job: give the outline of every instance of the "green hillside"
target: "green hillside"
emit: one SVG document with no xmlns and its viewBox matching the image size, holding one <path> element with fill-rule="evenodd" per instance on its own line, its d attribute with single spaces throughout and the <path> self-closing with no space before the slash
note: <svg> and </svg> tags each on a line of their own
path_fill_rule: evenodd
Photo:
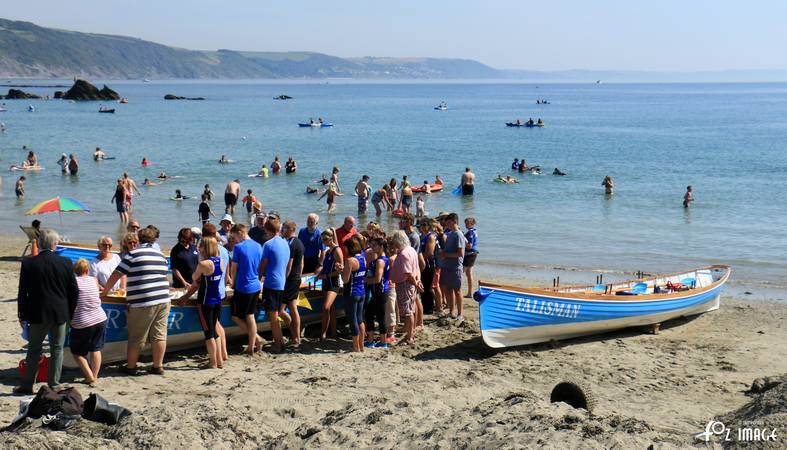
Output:
<svg viewBox="0 0 787 450">
<path fill-rule="evenodd" d="M 32 23 L 0 19 L 0 77 L 61 78 L 118 78 L 122 79 L 157 78 L 245 79 L 260 78 L 318 78 L 339 77 L 362 78 L 498 78 L 503 73 L 475 61 L 454 59 L 412 58 L 359 58 L 349 59 L 311 52 L 241 52 L 229 50 L 197 51 L 171 47 L 130 37 L 85 33 L 40 27 Z"/>
</svg>

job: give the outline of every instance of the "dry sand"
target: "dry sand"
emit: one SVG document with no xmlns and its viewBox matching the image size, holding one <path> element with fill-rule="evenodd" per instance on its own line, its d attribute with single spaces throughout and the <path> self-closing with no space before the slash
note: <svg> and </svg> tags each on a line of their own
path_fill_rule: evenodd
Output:
<svg viewBox="0 0 787 450">
<path fill-rule="evenodd" d="M 704 430 L 708 420 L 720 417 L 727 421 L 762 421 L 787 432 L 787 382 L 761 394 L 746 393 L 755 378 L 787 374 L 787 303 L 723 298 L 721 310 L 692 319 L 667 323 L 658 336 L 632 330 L 582 339 L 497 352 L 486 351 L 478 331 L 478 307 L 472 300 L 466 304 L 467 321 L 459 325 L 430 321 L 413 348 L 369 349 L 363 354 L 349 354 L 350 340 L 321 343 L 311 340 L 298 352 L 249 358 L 238 355 L 240 342 L 231 343 L 231 358 L 223 370 L 196 371 L 204 350 L 167 355 L 165 376 L 122 377 L 115 364 L 104 368 L 98 389 L 75 383 L 85 398 L 92 390 L 131 409 L 134 415 L 114 427 L 83 421 L 64 433 L 34 429 L 0 434 L 1 448 L 334 448 L 338 447 L 389 448 L 649 448 L 705 447 L 691 435 Z M 25 355 L 16 319 L 17 262 L 8 256 L 0 260 L 0 422 L 9 423 L 16 414 L 19 397 L 10 396 L 11 388 L 18 383 L 17 364 Z M 548 400 L 552 386 L 564 379 L 576 379 L 591 387 L 598 402 L 593 414 Z M 0 246 L 0 255 L 17 255 L 22 247 L 6 238 Z M 82 379 L 75 369 L 64 372 L 64 382 Z M 783 437 L 772 448 L 785 448 Z"/>
</svg>

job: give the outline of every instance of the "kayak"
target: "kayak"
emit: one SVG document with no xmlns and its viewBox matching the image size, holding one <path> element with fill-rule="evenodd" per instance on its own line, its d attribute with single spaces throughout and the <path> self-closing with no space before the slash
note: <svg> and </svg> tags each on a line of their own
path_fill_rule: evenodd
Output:
<svg viewBox="0 0 787 450">
<path fill-rule="evenodd" d="M 444 189 L 444 185 L 438 184 L 430 184 L 430 188 L 431 192 L 438 192 L 443 190 Z M 422 185 L 420 186 L 416 186 L 410 189 L 414 192 L 425 192 L 425 190 Z"/>
<path fill-rule="evenodd" d="M 505 124 L 507 125 L 505 126 L 512 127 L 525 127 L 529 128 L 538 127 L 544 127 L 543 123 L 540 124 L 536 123 L 533 124 L 523 123 L 518 124 L 513 122 L 509 122 Z"/>
<path fill-rule="evenodd" d="M 249 174 L 248 177 L 251 178 L 264 178 L 269 176 L 265 175 L 263 175 L 258 173 L 256 174 Z"/>
<path fill-rule="evenodd" d="M 40 165 L 25 167 L 17 165 L 11 165 L 9 168 L 10 171 L 39 171 L 44 169 Z"/>
<path fill-rule="evenodd" d="M 191 198 L 192 197 L 186 196 L 184 196 L 180 198 L 175 197 L 171 197 L 170 200 L 175 201 L 187 200 Z"/>
<path fill-rule="evenodd" d="M 323 124 L 317 123 L 312 123 L 314 124 L 306 123 L 298 123 L 299 127 L 308 128 L 324 128 L 331 127 L 334 125 L 331 123 L 321 123 Z"/>
</svg>

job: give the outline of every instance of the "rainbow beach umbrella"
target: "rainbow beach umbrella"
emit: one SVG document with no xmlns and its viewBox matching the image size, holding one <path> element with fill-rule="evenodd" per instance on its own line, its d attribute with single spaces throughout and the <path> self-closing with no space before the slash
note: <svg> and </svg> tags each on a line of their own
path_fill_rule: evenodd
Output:
<svg viewBox="0 0 787 450">
<path fill-rule="evenodd" d="M 25 213 L 26 215 L 43 214 L 56 212 L 60 214 L 62 224 L 62 212 L 91 212 L 91 209 L 86 206 L 81 202 L 75 199 L 68 197 L 57 197 L 39 203 Z"/>
</svg>

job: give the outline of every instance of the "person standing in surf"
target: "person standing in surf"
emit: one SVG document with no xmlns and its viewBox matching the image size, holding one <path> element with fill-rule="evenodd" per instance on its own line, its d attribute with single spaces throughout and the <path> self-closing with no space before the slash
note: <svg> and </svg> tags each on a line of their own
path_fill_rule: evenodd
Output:
<svg viewBox="0 0 787 450">
<path fill-rule="evenodd" d="M 371 189 L 369 185 L 369 175 L 363 175 L 361 180 L 358 181 L 355 188 L 355 192 L 358 198 L 358 214 L 365 214 L 367 210 L 368 206 L 369 194 Z"/>
<path fill-rule="evenodd" d="M 605 189 L 605 194 L 608 195 L 612 195 L 614 190 L 614 182 L 612 178 L 608 175 L 607 175 L 602 182 L 602 185 Z"/>
<path fill-rule="evenodd" d="M 467 196 L 472 196 L 474 193 L 474 187 L 475 175 L 468 166 L 462 175 L 460 183 L 461 189 L 461 194 Z"/>
<path fill-rule="evenodd" d="M 239 179 L 235 179 L 227 184 L 224 195 L 225 205 L 225 214 L 234 215 L 234 209 L 237 203 L 240 193 L 240 184 Z"/>
<path fill-rule="evenodd" d="M 689 208 L 690 204 L 694 201 L 693 194 L 693 189 L 691 185 L 690 184 L 687 188 L 686 192 L 684 195 L 683 204 L 684 208 Z"/>
</svg>

